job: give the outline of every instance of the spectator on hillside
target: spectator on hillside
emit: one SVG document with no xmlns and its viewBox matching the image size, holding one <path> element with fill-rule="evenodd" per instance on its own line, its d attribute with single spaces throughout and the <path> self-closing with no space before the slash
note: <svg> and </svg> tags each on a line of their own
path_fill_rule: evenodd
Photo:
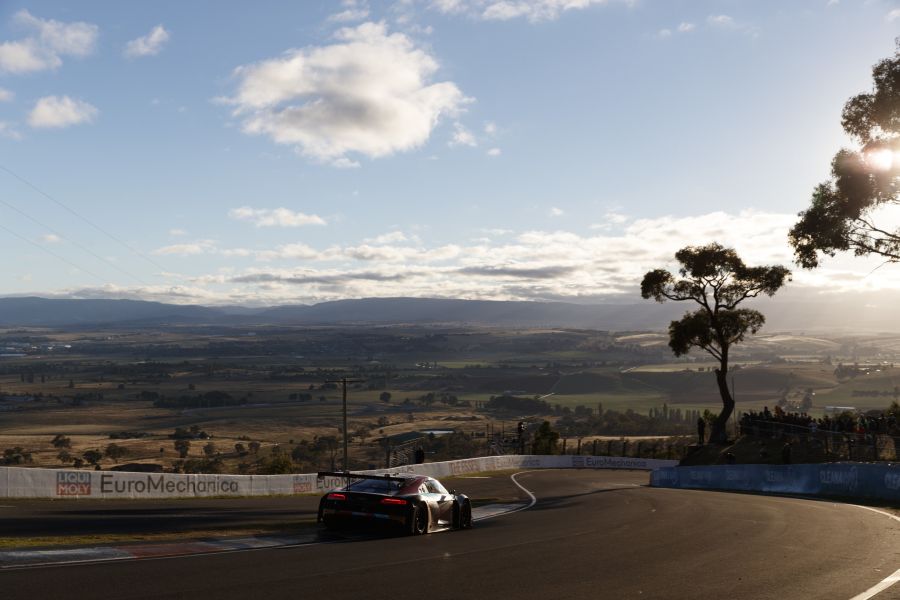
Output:
<svg viewBox="0 0 900 600">
<path fill-rule="evenodd" d="M 705 429 L 706 425 L 705 421 L 702 417 L 698 418 L 697 425 L 698 436 L 700 445 L 703 445 L 705 440 Z"/>
</svg>

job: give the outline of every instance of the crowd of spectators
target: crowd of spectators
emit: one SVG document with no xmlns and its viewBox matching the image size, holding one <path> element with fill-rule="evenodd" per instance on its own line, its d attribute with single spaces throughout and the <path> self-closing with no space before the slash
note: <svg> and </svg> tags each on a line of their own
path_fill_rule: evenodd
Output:
<svg viewBox="0 0 900 600">
<path fill-rule="evenodd" d="M 857 437 L 860 441 L 879 435 L 900 436 L 900 430 L 895 414 L 891 412 L 874 415 L 857 414 L 846 412 L 832 416 L 828 415 L 817 419 L 803 412 L 786 412 L 776 405 L 774 412 L 765 407 L 762 412 L 750 411 L 742 414 L 740 423 L 742 435 L 789 435 L 816 438 L 820 432 L 824 434 L 841 434 L 845 437 Z"/>
</svg>

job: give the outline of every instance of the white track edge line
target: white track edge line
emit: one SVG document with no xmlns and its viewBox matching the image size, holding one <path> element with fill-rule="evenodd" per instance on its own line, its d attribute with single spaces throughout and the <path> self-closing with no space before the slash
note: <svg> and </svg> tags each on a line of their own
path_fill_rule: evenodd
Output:
<svg viewBox="0 0 900 600">
<path fill-rule="evenodd" d="M 883 591 L 889 588 L 900 581 L 900 569 L 899 569 L 874 586 L 850 599 L 851 600 L 868 600 Z M 855 507 L 877 513 L 899 522 L 900 522 L 900 517 L 882 510 L 866 506 L 858 505 L 853 504 Z"/>
<path fill-rule="evenodd" d="M 900 581 L 900 569 L 899 569 L 874 586 L 859 594 L 849 600 L 868 600 L 883 591 L 889 588 Z M 790 498 L 799 500 L 820 501 L 827 501 L 827 498 L 820 498 L 787 494 L 772 494 L 762 493 L 763 496 L 773 498 Z M 735 493 L 728 490 L 710 490 L 699 488 L 675 488 L 648 486 L 648 489 L 661 490 L 686 491 L 695 491 L 704 492 L 708 491 L 724 493 Z M 867 506 L 852 504 L 844 504 L 880 514 L 896 521 L 900 522 L 900 517 L 882 510 Z"/>
<path fill-rule="evenodd" d="M 73 566 L 89 564 L 98 564 L 116 561 L 129 561 L 133 560 L 152 561 L 180 559 L 243 552 L 292 548 L 327 544 L 344 543 L 343 541 L 318 541 L 251 548 L 238 548 L 177 555 L 152 556 L 144 557 L 128 556 L 105 558 L 87 559 L 59 562 L 32 563 L 28 564 L 0 566 L 0 570 L 20 570 L 40 568 Z M 520 484 L 515 478 L 518 475 L 536 471 L 521 471 L 510 476 L 513 483 L 528 495 L 531 500 L 529 504 L 510 510 L 474 519 L 476 521 L 481 521 L 525 510 L 534 506 L 537 500 L 533 493 Z"/>
<path fill-rule="evenodd" d="M 526 510 L 534 506 L 537 501 L 535 495 L 518 482 L 516 478 L 519 475 L 536 471 L 532 470 L 527 471 L 521 471 L 511 475 L 510 477 L 514 484 L 529 496 L 530 500 L 530 503 L 514 509 L 500 513 L 484 516 L 476 520 L 481 521 L 522 511 L 522 510 Z"/>
</svg>

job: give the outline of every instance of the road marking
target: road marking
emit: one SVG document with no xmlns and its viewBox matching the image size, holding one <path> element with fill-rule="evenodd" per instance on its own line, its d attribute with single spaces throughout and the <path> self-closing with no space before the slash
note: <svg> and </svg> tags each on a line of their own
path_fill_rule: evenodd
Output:
<svg viewBox="0 0 900 600">
<path fill-rule="evenodd" d="M 279 537 L 226 539 L 207 542 L 178 542 L 119 547 L 109 547 L 66 549 L 43 551 L 0 551 L 0 570 L 16 570 L 20 569 L 70 566 L 80 564 L 93 564 L 117 560 L 134 560 L 149 561 L 178 559 L 228 553 L 278 549 L 338 543 L 348 540 L 319 540 L 314 532 L 298 538 Z M 474 508 L 473 513 L 487 508 L 488 513 L 473 519 L 479 521 L 527 509 L 536 503 L 536 497 L 514 478 L 518 475 L 534 471 L 524 471 L 511 475 L 512 481 L 531 498 L 530 504 L 497 504 Z M 194 550 L 194 552 L 179 554 L 177 548 Z"/>
<path fill-rule="evenodd" d="M 900 569 L 899 569 L 874 586 L 850 599 L 851 600 L 868 600 L 883 591 L 889 588 L 900 581 Z M 781 494 L 775 495 L 762 493 L 761 495 L 766 497 L 775 499 L 780 498 L 789 498 L 795 500 L 801 500 L 812 501 L 809 506 L 816 506 L 816 500 L 827 500 L 827 498 L 817 498 L 813 497 L 788 494 Z M 866 506 L 860 505 L 847 504 L 847 506 L 852 506 L 877 513 L 899 522 L 900 522 L 900 517 L 882 510 Z M 677 491 L 697 491 L 702 493 L 708 491 L 726 493 L 732 493 L 724 490 L 710 490 L 682 488 L 651 487 L 647 489 L 661 490 L 666 489 Z"/>
<path fill-rule="evenodd" d="M 849 600 L 867 600 L 896 584 L 900 579 L 900 569 L 899 569 L 874 586 Z M 900 523 L 900 517 L 885 511 L 866 506 L 858 505 L 851 505 L 862 509 L 871 511 L 886 516 Z"/>
<path fill-rule="evenodd" d="M 503 515 L 511 514 L 517 512 L 533 507 L 537 500 L 534 494 L 517 481 L 516 476 L 535 471 L 522 471 L 511 475 L 511 479 L 515 485 L 528 495 L 530 499 L 530 503 L 526 505 L 521 505 L 517 508 L 512 509 L 501 513 L 485 515 L 478 519 L 479 521 L 488 519 Z"/>
<path fill-rule="evenodd" d="M 522 471 L 524 472 L 519 472 L 512 475 L 511 476 L 512 481 L 523 491 L 530 497 L 531 501 L 529 505 L 519 510 L 524 510 L 525 508 L 529 508 L 533 507 L 537 500 L 534 494 L 519 483 L 516 478 L 519 475 L 534 471 Z"/>
</svg>

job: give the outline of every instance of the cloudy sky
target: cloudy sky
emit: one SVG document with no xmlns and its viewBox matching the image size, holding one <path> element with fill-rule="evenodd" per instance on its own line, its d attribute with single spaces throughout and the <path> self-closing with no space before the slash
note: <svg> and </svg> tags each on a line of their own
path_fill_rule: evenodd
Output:
<svg viewBox="0 0 900 600">
<path fill-rule="evenodd" d="M 828 175 L 830 158 L 847 141 L 839 127 L 841 106 L 851 96 L 871 87 L 870 66 L 892 53 L 900 27 L 900 2 L 890 0 L 429 0 L 218 3 L 9 0 L 0 4 L 0 293 L 79 297 L 125 297 L 179 302 L 258 305 L 375 296 L 413 296 L 590 301 L 612 297 L 638 301 L 639 278 L 649 269 L 666 265 L 678 247 L 715 241 L 735 247 L 752 263 L 792 262 L 785 234 L 809 201 L 811 189 Z M 792 289 L 818 294 L 900 287 L 900 266 L 842 256 L 811 272 L 796 272 Z"/>
</svg>

